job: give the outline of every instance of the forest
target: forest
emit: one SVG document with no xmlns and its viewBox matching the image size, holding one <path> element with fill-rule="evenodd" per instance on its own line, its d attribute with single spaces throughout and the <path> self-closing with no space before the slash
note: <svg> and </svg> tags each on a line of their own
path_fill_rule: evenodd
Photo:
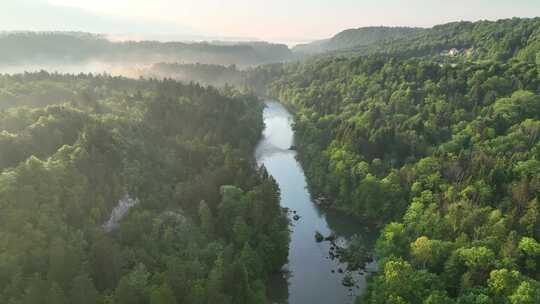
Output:
<svg viewBox="0 0 540 304">
<path fill-rule="evenodd" d="M 345 30 L 331 38 L 297 46 L 291 50 L 286 45 L 261 42 L 113 42 L 100 35 L 77 32 L 0 32 L 0 68 L 45 63 L 54 65 L 102 62 L 126 64 L 138 70 L 130 78 L 105 74 L 68 74 L 42 71 L 0 75 L 0 303 L 15 304 L 271 304 L 270 280 L 278 273 L 285 281 L 295 273 L 286 273 L 292 229 L 291 214 L 280 205 L 281 194 L 277 181 L 255 160 L 254 151 L 264 131 L 264 98 L 277 99 L 293 113 L 294 144 L 283 153 L 297 153 L 311 196 L 320 206 L 362 221 L 350 248 L 337 248 L 335 235 L 316 233 L 310 243 L 332 241 L 332 248 L 351 265 L 367 265 L 372 250 L 378 269 L 367 273 L 367 287 L 354 301 L 358 304 L 540 304 L 540 18 L 516 18 L 493 21 L 459 21 L 426 28 L 404 27 L 368 27 Z M 378 231 L 375 247 L 366 250 L 361 235 L 369 230 Z M 302 225 L 302 214 L 295 214 L 295 221 Z"/>
<path fill-rule="evenodd" d="M 245 80 L 247 72 L 239 70 L 235 65 L 225 66 L 221 65 L 205 64 L 198 63 L 194 64 L 164 63 L 156 63 L 142 73 L 155 78 L 172 78 L 179 81 L 188 82 L 194 82 L 206 85 L 211 85 L 217 87 L 223 87 L 227 85 L 242 88 L 246 86 Z"/>
<path fill-rule="evenodd" d="M 371 27 L 346 30 L 329 39 L 299 46 L 292 50 L 296 52 L 315 53 L 319 57 L 364 56 L 368 55 L 383 54 L 402 59 L 417 58 L 433 59 L 442 53 L 447 53 L 452 47 L 462 52 L 469 49 L 468 56 L 476 60 L 494 60 L 505 61 L 517 56 L 522 60 L 534 60 L 540 44 L 540 34 L 539 30 L 540 18 L 513 18 L 494 21 L 485 20 L 476 22 L 462 21 L 437 25 L 430 28 Z"/>
<path fill-rule="evenodd" d="M 458 23 L 434 27 L 438 38 L 432 39 L 429 31 L 408 42 L 404 40 L 386 44 L 395 47 L 372 55 L 323 56 L 299 63 L 286 64 L 279 67 L 261 68 L 271 79 L 268 94 L 286 103 L 295 113 L 295 129 L 299 155 L 313 193 L 331 199 L 333 207 L 362 218 L 381 230 L 375 249 L 380 271 L 370 278 L 367 291 L 357 302 L 375 304 L 389 303 L 460 304 L 478 303 L 507 304 L 540 304 L 540 132 L 540 21 L 536 19 L 509 19 L 495 22 Z M 453 47 L 474 47 L 475 56 L 460 56 L 448 62 L 438 52 Z"/>
<path fill-rule="evenodd" d="M 169 42 L 147 41 L 124 41 L 116 42 L 109 40 L 106 36 L 81 32 L 6 32 L 0 34 L 0 68 L 21 65 L 66 64 L 105 63 L 149 65 L 159 62 L 199 63 L 244 66 L 245 67 L 260 64 L 286 61 L 292 59 L 293 55 L 286 45 L 261 42 L 243 42 L 233 43 L 203 42 Z"/>
<path fill-rule="evenodd" d="M 0 303 L 21 304 L 56 303 L 99 304 L 254 303 L 267 303 L 266 281 L 270 275 L 280 271 L 287 258 L 289 238 L 287 217 L 279 206 L 279 189 L 265 169 L 254 166 L 252 151 L 262 131 L 262 103 L 255 97 L 231 89 L 221 90 L 168 80 L 134 80 L 120 77 L 52 74 L 42 72 L 0 77 Z M 121 218 L 113 217 L 115 208 L 127 202 L 131 209 Z"/>
<path fill-rule="evenodd" d="M 410 38 L 417 35 L 427 30 L 422 28 L 410 27 L 390 27 L 381 26 L 377 27 L 363 27 L 355 29 L 348 29 L 341 32 L 328 39 L 320 40 L 304 44 L 297 45 L 293 48 L 293 52 L 308 54 L 316 54 L 334 51 L 340 51 L 358 48 L 362 46 L 368 46 L 380 43 L 386 41 L 391 41 L 403 38 Z"/>
</svg>

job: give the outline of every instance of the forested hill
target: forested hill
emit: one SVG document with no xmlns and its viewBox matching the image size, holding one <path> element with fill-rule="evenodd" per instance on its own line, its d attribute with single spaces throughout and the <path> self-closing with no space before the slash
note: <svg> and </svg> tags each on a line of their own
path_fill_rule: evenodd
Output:
<svg viewBox="0 0 540 304">
<path fill-rule="evenodd" d="M 515 18 L 495 21 L 457 22 L 436 26 L 415 36 L 388 42 L 358 50 L 363 53 L 384 53 L 406 57 L 434 56 L 442 52 L 446 53 L 454 47 L 462 55 L 468 55 L 474 58 L 505 60 L 515 57 L 530 60 L 536 56 L 536 51 L 540 46 L 540 18 L 526 19 Z M 464 54 L 466 49 L 470 49 L 470 53 Z"/>
<path fill-rule="evenodd" d="M 371 279 L 362 303 L 458 304 L 473 303 L 507 304 L 540 303 L 540 42 L 540 19 L 513 19 L 494 22 L 456 23 L 438 27 L 396 49 L 390 48 L 381 54 L 316 58 L 307 62 L 268 67 L 261 75 L 274 76 L 269 93 L 294 108 L 297 146 L 309 184 L 315 195 L 322 195 L 334 202 L 333 207 L 349 212 L 382 228 L 376 250 L 380 271 Z M 447 47 L 474 47 L 478 53 L 446 63 L 438 57 L 409 58 L 401 55 L 435 53 Z M 389 43 L 389 47 L 401 45 Z"/>
<path fill-rule="evenodd" d="M 266 85 L 281 72 L 282 64 L 278 63 L 270 65 L 266 65 L 250 69 L 242 70 L 233 65 L 228 66 L 205 64 L 156 63 L 142 72 L 146 77 L 163 78 L 171 78 L 179 81 L 188 82 L 194 81 L 201 84 L 214 86 L 218 87 L 233 86 L 242 90 L 247 90 L 255 92 L 260 95 L 264 95 L 266 91 Z"/>
<path fill-rule="evenodd" d="M 0 275 L 0 303 L 73 303 L 82 304 L 115 303 L 119 304 L 266 303 L 265 283 L 270 274 L 280 270 L 288 255 L 288 221 L 279 204 L 279 191 L 275 182 L 264 170 L 255 169 L 252 153 L 263 127 L 261 103 L 256 98 L 231 91 L 219 91 L 194 84 L 186 85 L 174 81 L 134 80 L 119 77 L 51 74 L 44 73 L 0 76 Z M 115 210 L 119 206 L 128 211 L 122 219 Z"/>
<path fill-rule="evenodd" d="M 200 63 L 248 66 L 266 63 L 286 61 L 292 59 L 292 53 L 287 46 L 260 42 L 221 45 L 203 42 L 199 43 L 165 42 L 148 41 L 134 42 L 113 42 L 106 39 L 102 36 L 83 33 L 59 32 L 8 32 L 0 34 L 0 65 L 43 64 L 72 64 L 92 62 L 132 63 L 145 64 L 152 64 L 158 62 L 167 62 Z"/>
<path fill-rule="evenodd" d="M 162 63 L 158 63 L 151 66 L 145 73 L 148 76 L 160 78 L 172 78 L 176 80 L 187 82 L 194 81 L 202 84 L 220 87 L 227 85 L 233 85 L 241 88 L 245 86 L 244 84 L 246 76 L 246 73 L 236 68 L 236 66 L 228 66 L 204 64 L 196 63 L 198 64 Z"/>
<path fill-rule="evenodd" d="M 342 50 L 350 50 L 362 46 L 366 46 L 382 42 L 388 40 L 393 40 L 406 37 L 411 37 L 419 34 L 425 30 L 420 28 L 398 27 L 382 27 L 365 27 L 354 29 L 348 29 L 343 31 L 328 39 L 316 41 L 306 44 L 298 45 L 293 48 L 294 52 L 309 54 L 314 54 Z"/>
<path fill-rule="evenodd" d="M 521 60 L 534 60 L 536 56 L 535 52 L 540 46 L 540 18 L 526 19 L 514 18 L 495 21 L 457 22 L 439 25 L 426 29 L 380 28 L 369 28 L 346 31 L 330 40 L 323 43 L 325 51 L 334 50 L 329 55 L 357 55 L 386 54 L 403 58 L 424 57 L 432 57 L 442 55 L 447 56 L 450 50 L 456 49 L 456 53 L 451 56 L 460 57 L 465 56 L 477 59 L 490 59 L 507 60 L 515 57 Z M 378 31 L 382 31 L 382 35 L 370 37 Z M 331 43 L 334 39 L 337 43 Z M 347 42 L 342 44 L 343 39 Z"/>
</svg>

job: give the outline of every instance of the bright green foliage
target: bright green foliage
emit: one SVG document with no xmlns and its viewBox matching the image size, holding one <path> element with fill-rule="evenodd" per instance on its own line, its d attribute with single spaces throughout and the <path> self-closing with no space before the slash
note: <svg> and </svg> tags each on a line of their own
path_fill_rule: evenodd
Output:
<svg viewBox="0 0 540 304">
<path fill-rule="evenodd" d="M 507 60 L 514 58 L 524 61 L 534 62 L 540 47 L 539 18 L 522 19 L 514 18 L 494 21 L 467 22 L 463 21 L 437 25 L 431 28 L 402 28 L 368 27 L 343 31 L 329 40 L 297 48 L 298 51 L 313 52 L 321 51 L 338 50 L 340 54 L 359 54 L 368 55 L 381 53 L 403 58 L 418 57 L 441 57 L 446 60 L 465 59 L 480 59 Z M 452 48 L 457 48 L 460 52 L 454 56 L 447 56 L 448 51 Z"/>
<path fill-rule="evenodd" d="M 284 65 L 276 72 L 267 90 L 295 110 L 295 126 L 299 156 L 314 194 L 329 198 L 334 207 L 363 218 L 374 226 L 381 227 L 376 253 L 381 271 L 372 278 L 362 302 L 371 304 L 394 303 L 474 303 L 505 304 L 532 298 L 540 277 L 540 256 L 538 246 L 540 238 L 540 82 L 537 60 L 540 25 L 538 18 L 502 20 L 497 22 L 455 23 L 436 27 L 411 37 L 373 44 L 347 56 L 330 56 Z M 471 55 L 452 58 L 438 53 L 453 47 L 475 49 Z"/>
<path fill-rule="evenodd" d="M 193 84 L 187 85 L 172 81 L 134 80 L 106 76 L 68 75 L 53 75 L 42 73 L 0 77 L 0 92 L 11 92 L 0 97 L 0 150 L 0 303 L 116 304 L 247 303 L 253 298 L 263 304 L 266 300 L 264 285 L 269 275 L 280 270 L 287 258 L 289 237 L 287 219 L 279 204 L 279 191 L 275 182 L 263 168 L 255 168 L 252 161 L 252 151 L 262 132 L 262 104 L 255 98 L 235 91 L 223 92 Z M 127 195 L 139 201 L 111 231 L 103 229 L 114 207 Z"/>
<path fill-rule="evenodd" d="M 411 259 L 414 263 L 416 265 L 422 268 L 427 268 L 436 272 L 440 271 L 444 265 L 445 260 L 447 259 L 452 245 L 451 243 L 439 240 L 432 240 L 424 236 L 417 239 L 411 245 L 410 253 L 411 255 Z"/>
<path fill-rule="evenodd" d="M 522 282 L 513 294 L 509 298 L 511 304 L 531 304 L 540 302 L 540 287 L 537 282 L 531 283 L 533 282 Z"/>
</svg>

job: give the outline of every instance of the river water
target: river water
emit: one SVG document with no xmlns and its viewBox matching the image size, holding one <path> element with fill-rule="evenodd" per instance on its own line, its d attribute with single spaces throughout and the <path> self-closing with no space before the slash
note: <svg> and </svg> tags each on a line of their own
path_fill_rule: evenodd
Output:
<svg viewBox="0 0 540 304">
<path fill-rule="evenodd" d="M 336 235 L 338 243 L 345 247 L 355 232 L 362 231 L 366 227 L 361 222 L 339 212 L 322 210 L 314 203 L 307 188 L 306 179 L 301 166 L 296 159 L 296 152 L 289 149 L 293 143 L 294 135 L 292 128 L 293 117 L 279 102 L 267 101 L 264 113 L 265 128 L 263 138 L 257 147 L 256 154 L 258 163 L 264 165 L 277 182 L 281 191 L 281 206 L 290 209 L 291 227 L 291 239 L 288 264 L 284 267 L 284 275 L 275 278 L 268 288 L 271 299 L 274 303 L 295 304 L 342 304 L 353 303 L 355 298 L 365 288 L 365 275 L 358 272 L 350 273 L 356 283 L 352 288 L 343 286 L 342 280 L 346 272 L 341 273 L 340 269 L 345 270 L 347 265 L 342 264 L 336 259 L 330 259 L 329 254 L 331 246 L 330 242 L 316 242 L 314 232 L 318 231 L 325 236 L 332 234 Z M 371 243 L 375 236 L 365 236 Z M 292 219 L 295 214 L 301 217 L 297 220 Z M 368 269 L 373 269 L 374 265 L 369 265 Z"/>
</svg>

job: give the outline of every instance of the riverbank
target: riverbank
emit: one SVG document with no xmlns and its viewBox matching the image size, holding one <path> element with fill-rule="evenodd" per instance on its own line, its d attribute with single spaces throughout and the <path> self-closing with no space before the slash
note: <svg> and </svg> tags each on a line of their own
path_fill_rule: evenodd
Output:
<svg viewBox="0 0 540 304">
<path fill-rule="evenodd" d="M 274 296 L 272 300 L 279 303 L 302 304 L 353 303 L 355 298 L 364 290 L 366 281 L 366 272 L 354 270 L 335 255 L 337 248 L 347 248 L 354 241 L 364 240 L 366 247 L 371 246 L 376 236 L 359 236 L 355 234 L 365 224 L 357 219 L 342 212 L 320 208 L 311 197 L 303 170 L 297 159 L 297 152 L 290 149 L 294 141 L 294 132 L 292 128 L 293 117 L 287 109 L 278 102 L 268 101 L 264 113 L 265 128 L 262 139 L 255 154 L 259 165 L 264 165 L 279 185 L 281 193 L 281 206 L 290 210 L 289 214 L 291 222 L 291 239 L 288 264 L 284 267 L 284 275 L 268 288 Z M 332 242 L 316 242 L 315 232 L 334 237 Z M 374 262 L 367 267 L 373 269 Z"/>
</svg>

